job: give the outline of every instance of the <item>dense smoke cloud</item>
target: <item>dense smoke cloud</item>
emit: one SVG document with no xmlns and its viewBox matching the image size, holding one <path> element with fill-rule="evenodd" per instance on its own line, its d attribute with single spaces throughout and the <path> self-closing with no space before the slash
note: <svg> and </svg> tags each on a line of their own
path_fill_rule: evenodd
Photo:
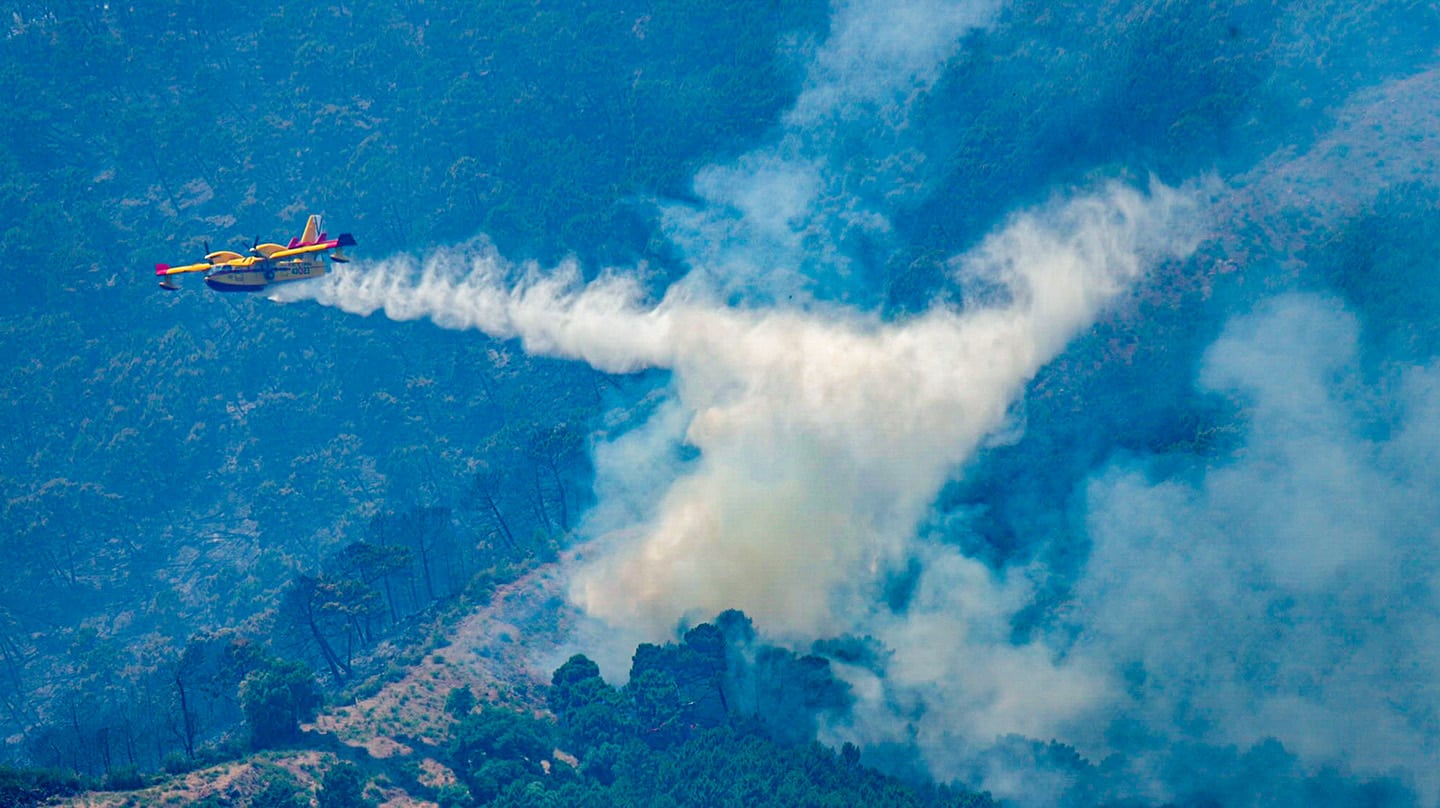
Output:
<svg viewBox="0 0 1440 808">
<path fill-rule="evenodd" d="M 594 615 L 624 623 L 666 628 L 681 617 L 702 618 L 734 605 L 774 631 L 812 637 L 849 629 L 875 598 L 875 578 L 906 559 L 909 538 L 942 484 L 983 438 L 1003 424 L 1008 407 L 1030 376 L 1152 259 L 1183 254 L 1194 245 L 1192 196 L 1158 186 L 1148 195 L 1114 185 L 1101 193 L 1020 217 L 958 263 L 962 278 L 987 284 L 999 302 L 959 312 L 941 306 L 903 323 L 884 323 L 854 312 L 685 308 L 671 313 L 675 396 L 692 416 L 685 439 L 701 453 L 694 467 L 662 495 L 656 518 L 633 535 L 617 539 L 577 577 L 579 601 Z"/>
<path fill-rule="evenodd" d="M 1245 747 L 1276 737 L 1305 760 L 1339 762 L 1369 773 L 1408 769 L 1433 794 L 1434 774 L 1411 764 L 1435 757 L 1439 714 L 1430 690 L 1440 673 L 1440 618 L 1433 583 L 1440 564 L 1440 508 L 1435 499 L 1440 366 L 1408 368 L 1376 383 L 1363 380 L 1358 363 L 1359 322 L 1333 298 L 1293 294 L 1265 302 L 1255 312 L 1236 318 L 1206 354 L 1199 378 L 1201 389 L 1240 400 L 1247 412 L 1242 451 L 1220 462 L 1198 459 L 1162 475 L 1144 461 L 1118 462 L 1094 478 L 1088 491 L 1090 533 L 1095 543 L 1086 574 L 1077 585 L 1078 621 L 1085 634 L 1077 653 L 1131 674 L 1123 711 L 1160 727 L 1173 723 L 1190 740 Z"/>
<path fill-rule="evenodd" d="M 740 607 L 774 632 L 810 637 L 855 629 L 854 618 L 868 609 L 878 577 L 906 560 L 911 536 L 942 484 L 986 436 L 1003 425 L 1009 406 L 1033 374 L 1153 261 L 1186 255 L 1197 241 L 1198 188 L 1180 191 L 1156 184 L 1146 193 L 1114 183 L 1095 193 L 1026 212 L 956 262 L 957 280 L 983 302 L 959 311 L 942 305 L 899 324 L 841 308 L 735 308 L 717 304 L 679 283 L 654 307 L 641 305 L 638 285 L 617 274 L 583 285 L 572 267 L 545 274 L 532 268 L 505 286 L 517 272 L 485 246 L 435 253 L 422 268 L 404 258 L 337 272 L 329 281 L 298 290 L 324 303 L 365 315 L 381 308 L 394 319 L 429 318 L 439 325 L 519 338 L 528 351 L 578 359 L 614 373 L 653 367 L 672 369 L 674 400 L 687 416 L 684 441 L 699 451 L 699 460 L 660 496 L 653 521 L 605 538 L 577 575 L 576 600 L 593 616 L 662 633 L 682 618 L 701 619 L 729 607 Z M 601 465 L 601 478 L 630 470 Z"/>
<path fill-rule="evenodd" d="M 595 447 L 597 505 L 587 517 L 572 574 L 572 601 L 628 644 L 739 607 L 771 636 L 799 648 L 834 635 L 869 636 L 885 653 L 836 663 L 858 697 L 853 713 L 823 729 L 828 740 L 855 740 L 871 751 L 902 745 L 942 779 L 958 777 L 1023 804 L 1089 803 L 1116 798 L 1289 804 L 1303 781 L 1345 803 L 1352 779 L 1395 776 L 1433 804 L 1439 783 L 1425 768 L 1440 746 L 1435 578 L 1440 539 L 1440 368 L 1430 359 L 1407 367 L 1364 352 L 1365 319 L 1306 273 L 1297 253 L 1395 185 L 1423 180 L 1439 129 L 1434 70 L 1316 102 L 1338 111 L 1307 147 L 1254 155 L 1236 176 L 1170 185 L 1095 181 L 1033 205 L 1002 199 L 997 227 L 946 263 L 952 297 L 897 321 L 856 302 L 851 251 L 857 239 L 898 239 L 888 195 L 923 194 L 934 174 L 909 132 L 911 103 L 934 86 L 967 33 L 996 19 L 995 3 L 838 3 L 828 39 L 814 50 L 805 86 L 772 143 L 695 175 L 696 204 L 662 204 L 662 228 L 693 269 L 654 300 L 636 276 L 616 269 L 586 283 L 579 267 L 514 266 L 483 241 L 426 256 L 350 265 L 323 282 L 286 292 L 347 309 L 519 339 L 528 351 L 582 360 L 603 371 L 669 370 L 646 421 Z M 1065 568 L 1037 556 L 1002 565 L 964 554 L 967 514 L 935 512 L 941 488 L 983 462 L 986 442 L 1021 434 L 1016 414 L 1030 381 L 1130 289 L 1186 307 L 1218 286 L 1223 266 L 1239 309 L 1193 306 L 1220 337 L 1173 362 L 1194 367 L 1192 392 L 1224 412 L 1215 448 L 1110 448 L 1059 500 L 1035 505 L 1074 527 Z M 1035 619 L 1040 589 L 1064 598 Z M 1407 798 L 1400 787 L 1369 793 L 1376 803 Z M 1072 415 L 1084 427 L 1096 402 L 1081 400 Z M 1076 366 L 1095 367 L 1115 357 L 1085 354 Z M 841 141 L 865 143 L 840 160 Z M 1130 318 L 1147 311 L 1127 297 Z"/>
</svg>

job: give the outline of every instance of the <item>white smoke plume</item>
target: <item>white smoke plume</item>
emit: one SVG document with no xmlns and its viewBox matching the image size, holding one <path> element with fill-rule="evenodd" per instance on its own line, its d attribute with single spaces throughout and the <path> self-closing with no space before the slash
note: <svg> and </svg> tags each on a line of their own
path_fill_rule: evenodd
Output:
<svg viewBox="0 0 1440 808">
<path fill-rule="evenodd" d="M 778 137 L 728 164 L 706 166 L 696 174 L 693 191 L 703 202 L 697 206 L 674 203 L 661 206 L 667 236 L 693 262 L 692 278 L 704 277 L 710 285 L 751 300 L 827 298 L 829 283 L 852 284 L 854 271 L 846 244 L 857 238 L 883 238 L 891 227 L 884 214 L 876 210 L 874 197 L 899 195 L 922 184 L 925 159 L 907 122 L 914 102 L 936 83 L 947 60 L 959 52 L 964 36 L 991 24 L 1003 4 L 996 0 L 852 0 L 834 3 L 829 34 L 810 56 L 803 89 L 783 121 Z M 834 147 L 843 134 L 868 145 L 868 155 L 842 154 Z"/>
<path fill-rule="evenodd" d="M 906 2 L 837 2 L 829 36 L 812 61 L 805 89 L 787 118 L 793 127 L 812 127 L 828 116 L 849 114 L 853 111 L 903 107 L 910 96 L 928 89 L 939 75 L 946 59 L 955 52 L 964 33 L 987 24 L 1001 7 L 999 0 L 952 2 L 948 0 L 910 0 Z"/>
<path fill-rule="evenodd" d="M 672 403 L 655 418 L 654 435 L 682 434 L 699 457 L 659 492 L 647 518 L 608 531 L 586 549 L 573 578 L 572 599 L 591 616 L 649 639 L 664 639 L 679 621 L 706 619 L 727 608 L 741 608 L 774 635 L 800 640 L 846 632 L 879 636 L 896 654 L 894 687 L 948 680 L 953 702 L 937 696 L 931 706 L 989 738 L 1000 732 L 1051 732 L 1097 695 L 1098 677 L 1057 668 L 1043 644 L 1013 647 L 1001 639 L 1029 593 L 1025 582 L 997 580 L 984 566 L 951 550 L 919 544 L 913 536 L 939 490 L 987 436 L 1004 426 L 1008 409 L 1033 374 L 1153 263 L 1188 255 L 1201 235 L 1204 187 L 1138 189 L 1116 183 L 1021 214 L 954 263 L 957 281 L 977 302 L 960 310 L 941 305 L 904 322 L 883 322 L 872 314 L 835 307 L 753 309 L 723 306 L 681 282 L 655 305 L 644 305 L 637 284 L 616 273 L 582 284 L 574 267 L 515 270 L 486 245 L 433 253 L 422 266 L 403 258 L 371 265 L 357 263 L 293 292 L 351 312 L 414 319 L 521 340 L 528 351 L 582 360 L 612 373 L 662 367 L 672 371 Z M 627 436 L 622 464 L 599 451 L 597 490 L 612 490 L 663 461 L 668 442 Z M 904 619 L 876 613 L 882 578 L 917 553 L 926 559 L 914 603 Z"/>
<path fill-rule="evenodd" d="M 729 607 L 741 607 L 772 631 L 809 636 L 854 629 L 852 620 L 873 602 L 875 578 L 905 558 L 915 527 L 941 486 L 986 435 L 1002 425 L 1008 407 L 1030 376 L 1152 259 L 1183 254 L 1194 245 L 1193 195 L 1156 185 L 1148 195 L 1117 184 L 1097 194 L 1020 217 L 957 263 L 962 277 L 998 286 L 995 304 L 958 311 L 940 306 L 904 323 L 884 323 L 864 314 L 840 310 L 738 310 L 664 301 L 652 315 L 669 323 L 676 400 L 692 415 L 685 438 L 701 453 L 696 465 L 664 493 L 652 522 L 609 540 L 577 577 L 577 598 L 589 612 L 605 619 L 666 630 L 682 617 L 703 618 Z"/>
</svg>

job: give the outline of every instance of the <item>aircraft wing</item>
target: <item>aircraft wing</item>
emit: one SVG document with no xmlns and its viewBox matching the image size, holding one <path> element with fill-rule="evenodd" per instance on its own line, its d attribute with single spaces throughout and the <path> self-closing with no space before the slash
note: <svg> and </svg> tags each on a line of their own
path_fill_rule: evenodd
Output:
<svg viewBox="0 0 1440 808">
<path fill-rule="evenodd" d="M 208 261 L 184 266 L 173 267 L 162 263 L 155 265 L 155 274 L 158 276 L 168 276 L 191 272 L 205 271 L 211 269 L 214 265 Z"/>
<path fill-rule="evenodd" d="M 177 283 L 169 277 L 185 273 L 207 271 L 215 265 L 207 261 L 189 265 L 174 267 L 161 263 L 155 265 L 156 276 L 160 278 L 159 285 L 164 289 L 172 291 L 179 289 Z"/>
</svg>

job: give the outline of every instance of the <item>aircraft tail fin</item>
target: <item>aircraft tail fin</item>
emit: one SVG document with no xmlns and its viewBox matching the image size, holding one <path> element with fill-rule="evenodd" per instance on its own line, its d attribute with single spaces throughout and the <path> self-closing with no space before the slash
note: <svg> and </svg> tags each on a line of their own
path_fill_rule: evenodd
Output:
<svg viewBox="0 0 1440 808">
<path fill-rule="evenodd" d="M 336 248 L 331 254 L 331 260 L 340 263 L 348 263 L 350 259 L 341 253 L 341 248 L 349 246 L 354 246 L 356 242 L 352 235 L 348 233 L 341 233 L 336 240 Z"/>
<path fill-rule="evenodd" d="M 319 227 L 320 219 L 319 215 L 312 214 L 308 218 L 306 226 L 300 239 L 300 244 L 315 244 L 318 240 L 320 231 Z"/>
</svg>

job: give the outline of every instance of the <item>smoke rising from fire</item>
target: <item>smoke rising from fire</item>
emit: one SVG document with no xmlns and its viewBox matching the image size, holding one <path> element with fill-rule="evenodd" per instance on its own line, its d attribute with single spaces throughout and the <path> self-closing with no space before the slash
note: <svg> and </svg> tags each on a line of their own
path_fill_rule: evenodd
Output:
<svg viewBox="0 0 1440 808">
<path fill-rule="evenodd" d="M 747 309 L 723 306 L 680 283 L 654 306 L 642 303 L 639 285 L 617 273 L 583 284 L 573 267 L 518 272 L 484 244 L 433 254 L 418 268 L 408 257 L 344 270 L 302 291 L 325 304 L 363 315 L 380 309 L 393 319 L 427 318 L 444 327 L 479 330 L 499 338 L 518 338 L 530 352 L 579 359 L 611 373 L 663 367 L 673 372 L 672 396 L 688 417 L 683 439 L 700 453 L 697 463 L 660 495 L 653 520 L 602 538 L 576 576 L 576 601 L 595 617 L 664 633 L 680 619 L 699 619 L 738 606 L 776 632 L 806 637 L 855 630 L 855 614 L 866 612 L 879 577 L 907 559 L 914 530 L 945 481 L 1004 420 L 1025 382 L 1112 298 L 1154 262 L 1186 256 L 1198 240 L 1199 188 L 1174 189 L 1155 183 L 1145 192 L 1116 182 L 1097 191 L 1021 214 L 954 264 L 957 282 L 980 301 L 961 310 L 941 305 L 904 322 L 884 322 L 871 314 L 837 307 Z"/>
</svg>

